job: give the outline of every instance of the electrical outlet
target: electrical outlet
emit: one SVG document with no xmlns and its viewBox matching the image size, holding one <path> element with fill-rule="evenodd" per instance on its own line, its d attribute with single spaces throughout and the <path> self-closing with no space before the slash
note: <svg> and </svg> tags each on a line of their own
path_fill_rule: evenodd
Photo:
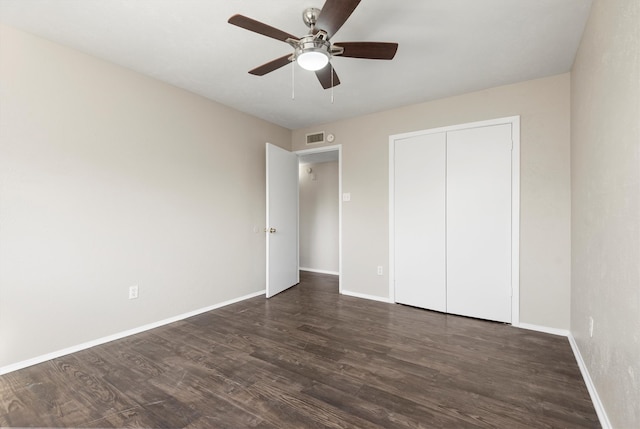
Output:
<svg viewBox="0 0 640 429">
<path fill-rule="evenodd" d="M 591 339 L 593 336 L 594 322 L 593 317 L 589 317 L 589 335 Z"/>
<path fill-rule="evenodd" d="M 133 285 L 129 287 L 129 299 L 137 299 L 139 290 L 138 289 L 138 285 Z"/>
<path fill-rule="evenodd" d="M 378 266 L 377 269 L 377 275 L 381 276 L 382 274 L 383 276 L 383 266 Z"/>
</svg>

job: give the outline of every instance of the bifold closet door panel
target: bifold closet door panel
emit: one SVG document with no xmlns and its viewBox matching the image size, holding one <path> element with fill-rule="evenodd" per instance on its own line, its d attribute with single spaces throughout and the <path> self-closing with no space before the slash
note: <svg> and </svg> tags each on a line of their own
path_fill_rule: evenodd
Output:
<svg viewBox="0 0 640 429">
<path fill-rule="evenodd" d="M 511 319 L 511 160 L 512 143 L 510 124 L 505 124 L 457 131 L 447 132 L 447 196 L 446 203 L 447 219 L 446 228 L 447 244 L 446 248 L 447 312 L 457 314 L 510 323 Z"/>
<path fill-rule="evenodd" d="M 395 141 L 394 155 L 394 204 L 395 298 L 396 302 L 438 311 L 446 311 L 445 220 L 445 133 L 418 136 Z"/>
</svg>

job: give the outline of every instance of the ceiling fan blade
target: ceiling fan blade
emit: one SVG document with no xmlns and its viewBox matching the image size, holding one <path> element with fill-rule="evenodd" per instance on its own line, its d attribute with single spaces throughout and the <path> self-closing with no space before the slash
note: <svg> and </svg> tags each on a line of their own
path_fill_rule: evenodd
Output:
<svg viewBox="0 0 640 429">
<path fill-rule="evenodd" d="M 315 71 L 315 73 L 324 89 L 328 89 L 336 86 L 340 84 L 340 81 L 337 74 L 334 69 L 330 62 L 328 65 L 323 68 L 319 70 Z"/>
<path fill-rule="evenodd" d="M 344 48 L 344 52 L 338 56 L 346 57 L 370 59 L 390 60 L 394 58 L 398 47 L 398 43 L 378 42 L 338 42 L 332 46 Z"/>
<path fill-rule="evenodd" d="M 360 0 L 327 0 L 322 8 L 322 9 L 315 25 L 316 32 L 319 30 L 323 30 L 328 34 L 328 38 L 331 38 L 342 26 L 353 12 L 360 2 Z"/>
<path fill-rule="evenodd" d="M 261 76 L 273 71 L 286 65 L 290 63 L 291 54 L 289 54 L 271 61 L 255 68 L 249 71 L 249 73 L 254 75 Z"/>
<path fill-rule="evenodd" d="M 300 40 L 297 36 L 292 35 L 283 31 L 242 15 L 237 14 L 228 19 L 228 23 L 245 29 L 260 34 L 282 41 L 289 39 Z"/>
</svg>

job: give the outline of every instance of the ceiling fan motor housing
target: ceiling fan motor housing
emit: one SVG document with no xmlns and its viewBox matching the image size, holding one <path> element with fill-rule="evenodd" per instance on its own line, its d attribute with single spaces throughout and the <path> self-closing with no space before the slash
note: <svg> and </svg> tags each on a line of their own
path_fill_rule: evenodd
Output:
<svg viewBox="0 0 640 429">
<path fill-rule="evenodd" d="M 329 41 L 322 38 L 315 37 L 318 35 L 308 35 L 301 38 L 295 46 L 295 56 L 298 57 L 300 53 L 306 52 L 310 52 L 314 51 L 319 52 L 324 52 L 329 58 L 331 55 L 331 45 Z"/>
</svg>

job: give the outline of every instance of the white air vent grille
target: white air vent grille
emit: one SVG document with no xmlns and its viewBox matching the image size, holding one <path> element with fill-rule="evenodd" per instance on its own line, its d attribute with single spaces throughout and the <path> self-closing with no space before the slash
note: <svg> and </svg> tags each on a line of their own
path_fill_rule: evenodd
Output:
<svg viewBox="0 0 640 429">
<path fill-rule="evenodd" d="M 314 133 L 306 134 L 306 145 L 323 143 L 325 142 L 325 134 L 323 130 L 322 132 L 318 132 Z"/>
</svg>

